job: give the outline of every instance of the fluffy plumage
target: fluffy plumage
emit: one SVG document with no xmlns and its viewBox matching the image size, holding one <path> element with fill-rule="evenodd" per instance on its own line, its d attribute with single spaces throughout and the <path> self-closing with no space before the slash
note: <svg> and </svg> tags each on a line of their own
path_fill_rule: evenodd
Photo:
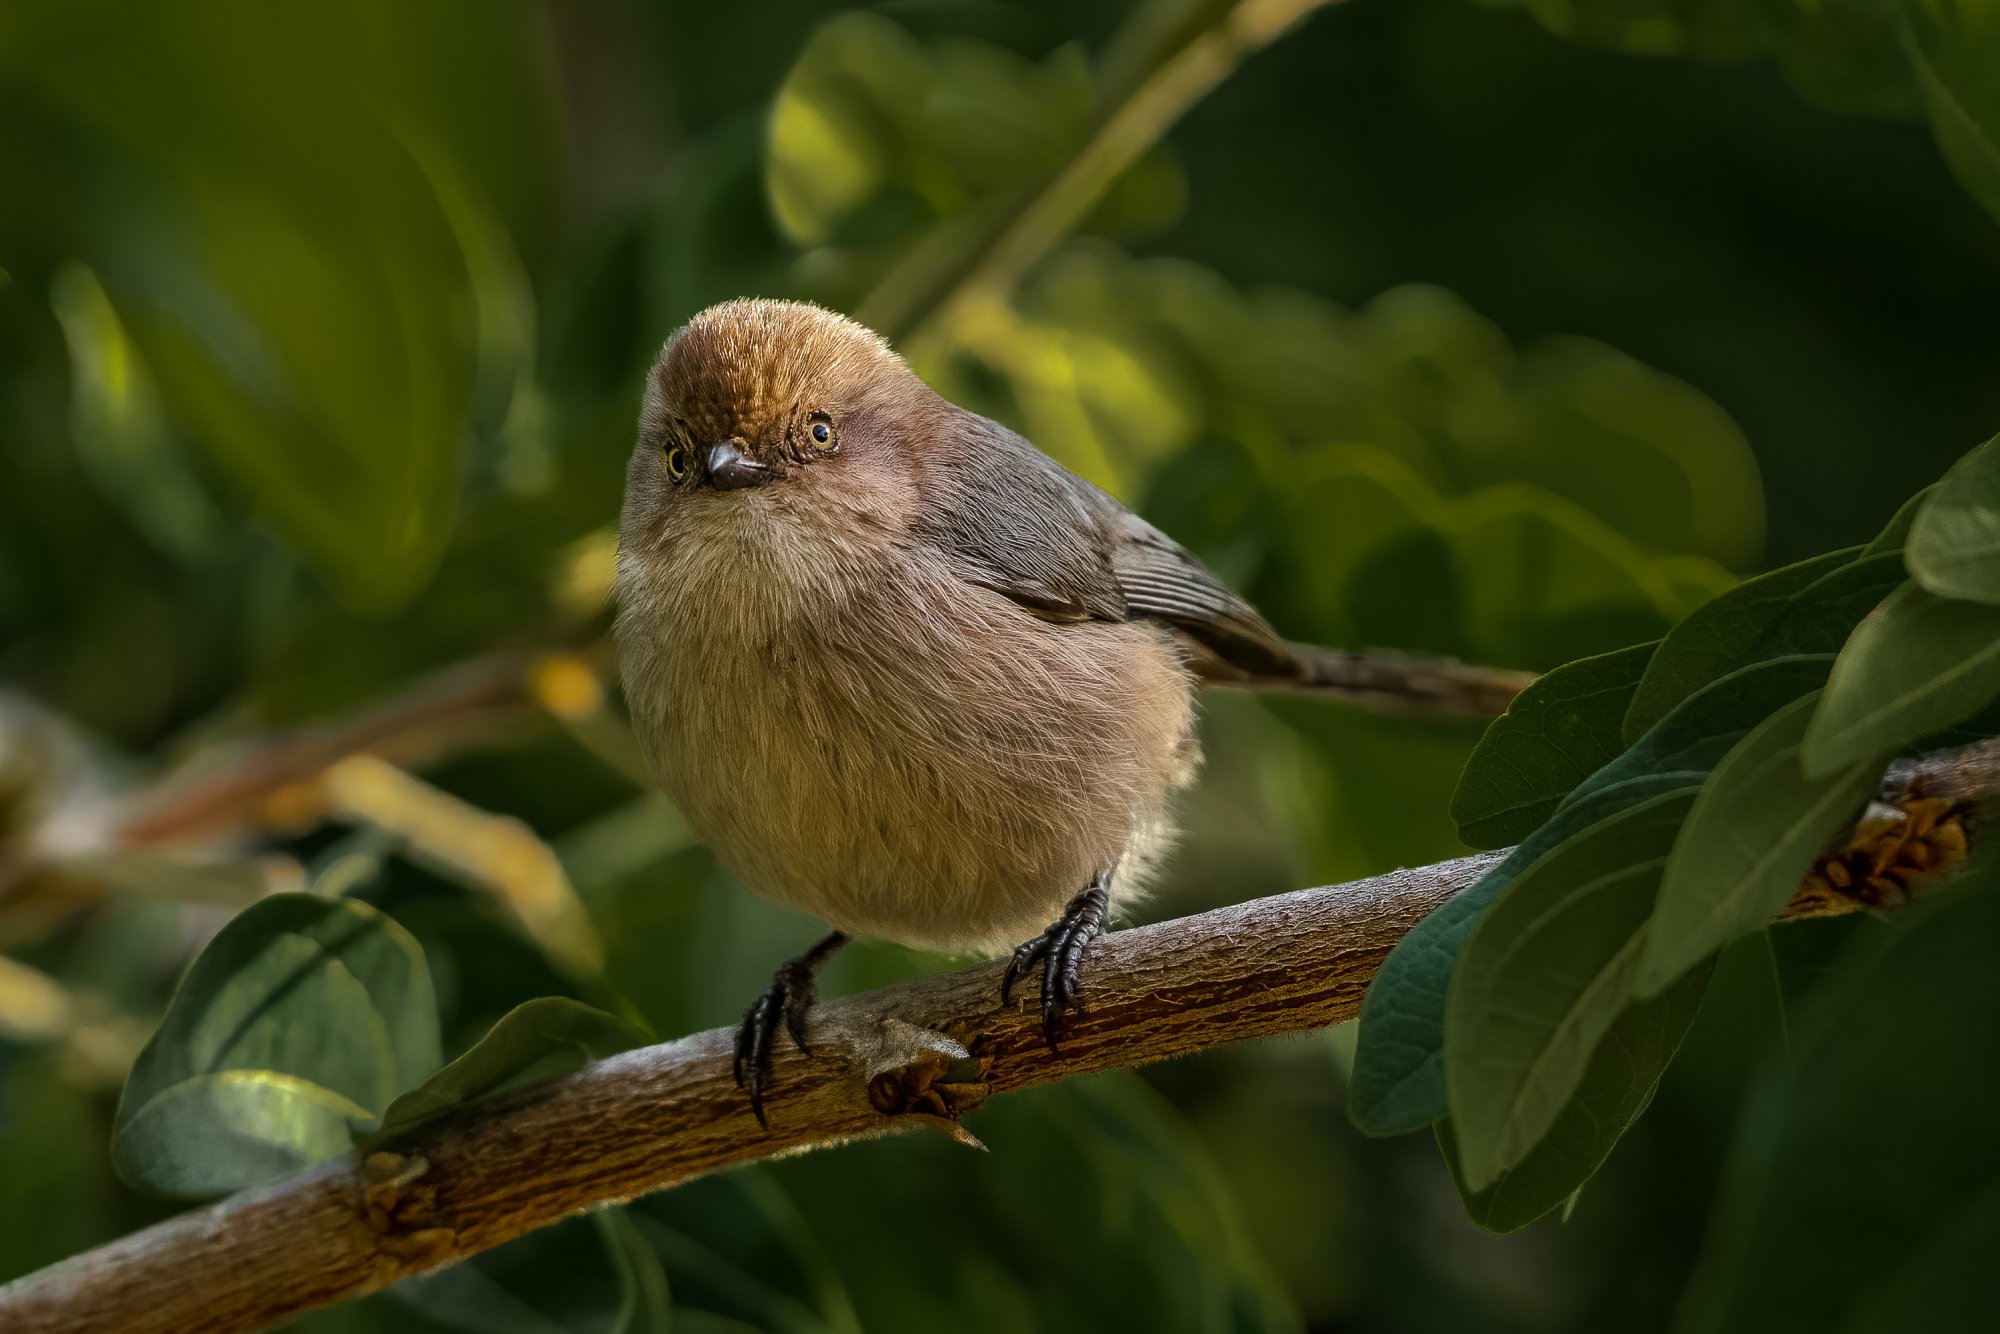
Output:
<svg viewBox="0 0 2000 1334">
<path fill-rule="evenodd" d="M 620 541 L 618 638 L 634 725 L 666 790 L 721 859 L 754 891 L 818 915 L 840 930 L 940 950 L 999 949 L 1036 933 L 1095 875 L 1118 866 L 1120 894 L 1129 893 L 1167 833 L 1170 799 L 1194 773 L 1193 697 L 1198 675 L 1235 684 L 1312 687 L 1409 697 L 1377 660 L 1295 652 L 1244 602 L 1170 539 L 1003 427 L 937 396 L 871 331 L 804 303 L 738 300 L 704 311 L 670 340 L 649 377 L 639 436 L 629 467 Z M 729 489 L 704 476 L 701 462 L 721 443 L 745 460 L 758 481 Z"/>
<path fill-rule="evenodd" d="M 753 890 L 813 913 L 843 930 L 940 950 L 1000 949 L 1040 930 L 1093 875 L 1124 858 L 1134 873 L 1163 833 L 1170 794 L 1193 772 L 1192 683 L 1171 630 L 1122 618 L 1058 625 L 1024 608 L 973 528 L 948 517 L 1009 500 L 963 493 L 950 471 L 953 457 L 1011 445 L 995 428 L 939 399 L 863 328 L 808 306 L 735 302 L 700 316 L 669 344 L 650 380 L 640 442 L 631 463 L 620 553 L 619 639 L 634 722 L 665 788 L 723 861 Z M 741 492 L 671 482 L 662 460 L 670 442 L 733 439 L 786 476 Z M 1059 528 L 1004 536 L 1031 580 Z M 817 411 L 839 426 L 838 450 L 819 458 L 793 427 Z M 1037 587 L 1068 605 L 1059 569 Z"/>
</svg>

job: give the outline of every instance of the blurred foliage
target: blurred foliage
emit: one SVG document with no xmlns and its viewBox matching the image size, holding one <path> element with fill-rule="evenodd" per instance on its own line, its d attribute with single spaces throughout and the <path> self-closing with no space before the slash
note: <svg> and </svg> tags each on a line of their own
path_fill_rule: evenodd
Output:
<svg viewBox="0 0 2000 1334">
<path fill-rule="evenodd" d="M 1537 670 L 1659 639 L 1639 678 L 1578 667 L 1545 680 L 1544 712 L 1487 762 L 1540 757 L 1447 808 L 1477 729 L 1225 696 L 1207 704 L 1208 770 L 1154 915 L 1438 858 L 1531 833 L 1578 783 L 1625 756 L 1624 782 L 1554 812 L 1568 834 L 1655 793 L 1690 788 L 1789 694 L 1909 568 L 1932 597 L 1965 599 L 1980 562 L 1934 563 L 1990 505 L 1957 491 L 1879 542 L 1717 592 L 1760 568 L 1863 542 L 2000 416 L 2000 260 L 1996 13 L 1985 0 L 1344 4 L 1288 34 L 1111 179 L 1017 291 L 923 323 L 1046 180 L 1226 4 L 897 3 L 832 13 L 799 0 L 729 10 L 607 0 L 338 6 L 18 0 L 0 18 L 0 938 L 21 971 L 0 1007 L 0 1280 L 161 1217 L 112 1173 L 118 1087 L 164 1014 L 131 1103 L 309 1082 L 351 1104 L 310 1152 L 338 1148 L 452 1055 L 432 1098 L 464 1099 L 621 1043 L 626 1019 L 664 1035 L 726 1022 L 814 926 L 742 894 L 634 773 L 614 698 L 587 672 L 641 373 L 668 331 L 706 303 L 747 292 L 809 296 L 921 337 L 908 348 L 939 389 L 1018 428 L 1185 540 L 1300 640 L 1426 650 Z M 1799 1016 L 1801 1079 L 1839 1068 L 1846 1021 L 1879 929 L 1839 922 L 1725 950 L 1698 1012 L 1674 989 L 1611 1017 L 1639 1064 L 1584 1063 L 1543 1144 L 1467 1205 L 1489 1227 L 1526 1222 L 1597 1170 L 1567 1225 L 1493 1239 L 1471 1227 L 1428 1146 L 1352 1135 L 1339 1106 L 1345 1035 L 1230 1052 L 1001 1101 L 977 1119 L 992 1158 L 927 1139 L 869 1144 L 713 1179 L 531 1238 L 431 1281 L 299 1322 L 329 1329 L 651 1329 L 847 1329 L 1075 1327 L 1546 1330 L 1661 1327 L 1693 1265 L 1731 1125 L 1763 1065 L 1729 1196 L 1767 1210 L 1840 1157 L 1777 1160 L 1754 1145 L 1815 1110 L 1782 1064 L 1784 1014 Z M 425 694 L 435 669 L 498 649 L 529 657 L 535 716 L 411 758 L 425 773 L 288 786 L 223 837 L 120 847 L 116 798 L 170 772 L 226 773 L 249 739 Z M 250 998 L 256 965 L 204 966 L 287 898 L 228 915 L 269 888 L 310 888 L 325 911 L 407 930 L 436 1002 L 328 971 L 303 1017 Z M 169 1066 L 209 1016 L 243 1004 L 262 1016 L 251 1048 Z M 838 960 L 828 990 L 869 987 L 939 963 L 875 944 Z M 1875 1203 L 1785 1263 L 1811 1265 L 1892 1217 Z M 529 935 L 581 906 L 603 953 Z M 394 1060 L 379 1043 L 431 1022 L 440 1051 Z M 205 1189 L 202 1126 L 195 1116 L 169 1137 Z M 1965 1203 L 1939 1247 L 1975 1248 L 1984 1219 Z M 1721 1303 L 1741 1276 L 1710 1256 L 1698 1291 Z M 1755 671 L 1765 693 L 1702 692 L 1730 671 Z"/>
</svg>

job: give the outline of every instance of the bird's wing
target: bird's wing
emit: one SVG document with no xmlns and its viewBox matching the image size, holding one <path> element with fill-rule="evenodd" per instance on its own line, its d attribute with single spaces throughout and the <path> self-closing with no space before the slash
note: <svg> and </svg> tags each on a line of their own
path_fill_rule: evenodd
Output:
<svg viewBox="0 0 2000 1334">
<path fill-rule="evenodd" d="M 1131 616 L 1154 618 L 1174 627 L 1199 647 L 1193 664 L 1201 675 L 1218 679 L 1248 677 L 1290 679 L 1300 675 L 1300 663 L 1292 651 L 1252 605 L 1224 585 L 1192 555 L 1158 529 L 1119 506 L 1117 539 L 1111 548 L 1111 565 Z"/>
<path fill-rule="evenodd" d="M 961 578 L 971 584 L 999 592 L 1043 619 L 1058 622 L 1127 619 L 1128 606 L 1108 557 L 1112 538 L 1106 515 L 1087 487 L 1025 440 L 991 422 L 967 412 L 967 439 L 949 441 L 950 456 L 945 467 L 928 470 L 927 500 L 912 536 L 949 555 Z"/>
<path fill-rule="evenodd" d="M 1215 578 L 1194 556 L 1101 489 L 1073 476 L 1023 437 L 968 413 L 968 432 L 932 491 L 921 528 L 927 540 L 951 553 L 965 581 L 1000 592 L 1042 618 L 1057 621 L 1152 619 L 1170 625 L 1187 641 L 1193 668 L 1206 678 L 1298 678 L 1300 662 L 1255 609 Z"/>
</svg>

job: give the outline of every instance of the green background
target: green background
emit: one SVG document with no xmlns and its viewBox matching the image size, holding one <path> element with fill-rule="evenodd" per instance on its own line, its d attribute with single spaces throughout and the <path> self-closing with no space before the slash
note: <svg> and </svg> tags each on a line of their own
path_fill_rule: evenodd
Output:
<svg viewBox="0 0 2000 1334">
<path fill-rule="evenodd" d="M 1359 0 L 1318 15 L 1246 64 L 1130 168 L 1006 303 L 930 320 L 926 294 L 1148 68 L 1148 30 L 1111 4 L 756 5 L 367 3 L 331 9 L 32 1 L 0 14 L 0 948 L 58 989 L 67 1017 L 47 1021 L 32 989 L 0 987 L 0 1280 L 140 1226 L 169 1209 L 114 1182 L 107 1148 L 119 1084 L 193 948 L 256 888 L 332 877 L 409 928 L 429 958 L 449 1056 L 523 999 L 573 993 L 670 1035 L 727 1022 L 818 926 L 744 895 L 635 778 L 616 710 L 491 730 L 422 769 L 427 782 L 545 841 L 606 950 L 601 972 L 540 948 L 480 876 L 410 851 L 362 818 L 260 829 L 171 866 L 106 858 L 101 798 L 268 732 L 398 697 L 427 672 L 498 647 L 591 643 L 641 375 L 665 335 L 706 302 L 745 293 L 809 296 L 887 324 L 941 389 L 1016 426 L 1185 540 L 1301 640 L 1427 650 L 1532 670 L 1652 637 L 1734 577 L 1868 539 L 1903 500 L 2000 423 L 2000 241 L 1975 160 L 1942 156 L 1898 42 L 1921 44 L 1872 5 L 1528 5 Z M 1343 1031 L 1244 1047 L 1004 1099 L 974 1118 L 987 1158 L 927 1137 L 866 1144 L 708 1180 L 638 1205 L 631 1217 L 687 1328 L 1233 1328 L 1569 1330 L 1664 1328 L 1697 1254 L 1746 1093 L 1857 923 L 1802 925 L 1727 955 L 1681 1060 L 1569 1219 L 1495 1239 L 1468 1224 L 1428 1139 L 1361 1140 L 1342 1113 Z M 1204 709 L 1209 764 L 1146 920 L 1457 854 L 1446 798 L 1479 729 L 1220 695 Z M 517 1328 L 608 1328 L 613 1275 L 573 1224 L 582 1260 L 492 1268 Z M 502 1328 L 466 1304 L 376 1299 L 304 1322 L 326 1329 Z M 835 994 L 936 968 L 942 961 L 871 943 L 828 971 Z M 1991 10 L 1964 3 L 1968 57 L 1994 50 Z M 1161 5 L 1161 33 L 1217 6 Z"/>
</svg>

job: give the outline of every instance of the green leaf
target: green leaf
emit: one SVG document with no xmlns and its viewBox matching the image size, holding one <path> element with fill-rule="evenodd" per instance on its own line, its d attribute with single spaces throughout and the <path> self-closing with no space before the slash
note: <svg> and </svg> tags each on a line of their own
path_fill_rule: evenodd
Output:
<svg viewBox="0 0 2000 1334">
<path fill-rule="evenodd" d="M 1933 129 L 1945 159 L 1964 186 L 1996 219 L 2000 219 L 2000 11 L 1988 0 L 1901 0 L 1899 7 L 1904 26 L 1904 45 L 1919 78 Z"/>
<path fill-rule="evenodd" d="M 35 241 L 92 269 L 167 424 L 352 608 L 381 613 L 401 607 L 428 582 L 446 550 L 468 439 L 496 432 L 510 405 L 535 321 L 508 222 L 548 217 L 558 172 L 548 78 L 533 62 L 535 19 L 462 0 L 443 0 L 413 18 L 406 7 L 370 0 L 337 16 L 314 7 L 226 3 L 201 22 L 159 8 L 118 12 L 118 41 L 98 41 L 110 5 L 42 5 L 9 32 L 7 81 L 13 115 L 29 114 L 61 146 L 66 179 L 47 183 L 55 199 L 90 190 L 110 203 L 59 213 L 58 233 Z"/>
<path fill-rule="evenodd" d="M 1664 794 L 1695 791 L 1702 781 L 1699 772 L 1643 775 L 1590 793 L 1560 811 L 1479 879 L 1417 924 L 1391 952 L 1366 993 L 1359 1018 L 1355 1064 L 1348 1090 L 1348 1112 L 1353 1125 L 1369 1135 L 1394 1135 L 1420 1129 L 1446 1114 L 1447 1104 L 1443 1057 L 1447 994 L 1458 953 L 1480 915 L 1509 882 L 1550 849 L 1612 814 Z"/>
<path fill-rule="evenodd" d="M 271 1071 L 238 1069 L 194 1077 L 156 1093 L 119 1125 L 114 1142 L 117 1168 L 127 1181 L 161 1195 L 197 1199 L 275 1180 L 352 1148 L 351 1124 L 370 1120 L 371 1112 L 313 1081 Z"/>
<path fill-rule="evenodd" d="M 1612 644 L 1628 644 L 1658 637 L 1689 608 L 1684 589 L 1667 578 L 1657 563 L 1628 538 L 1588 512 L 1554 494 L 1519 485 L 1499 485 L 1459 500 L 1446 509 L 1441 521 L 1460 568 L 1467 641 L 1481 660 L 1530 665 L 1576 659 Z"/>
<path fill-rule="evenodd" d="M 1598 1043 L 1630 1002 L 1659 878 L 1695 795 L 1681 790 L 1654 798 L 1604 819 L 1554 847 L 1511 881 L 1481 917 L 1464 944 L 1450 984 L 1444 1032 L 1444 1069 L 1450 1110 L 1464 1181 L 1475 1192 L 1491 1186 L 1501 1173 L 1521 1163 L 1549 1132 L 1576 1091 Z"/>
<path fill-rule="evenodd" d="M 1786 703 L 1822 688 L 1834 659 L 1832 654 L 1804 654 L 1771 658 L 1741 667 L 1697 690 L 1681 702 L 1626 751 L 1584 782 L 1569 800 L 1643 774 L 1670 771 L 1709 771 L 1750 730 Z"/>
<path fill-rule="evenodd" d="M 1467 763 L 1449 807 L 1462 841 L 1475 848 L 1495 848 L 1517 842 L 1543 823 L 1578 784 L 1617 756 L 1622 747 L 1619 728 L 1655 645 L 1647 644 L 1569 663 L 1535 679 L 1485 732 Z"/>
<path fill-rule="evenodd" d="M 1834 665 L 1819 708 L 1804 736 L 1803 763 L 1808 776 L 1822 776 L 1869 758 L 1892 755 L 1910 743 L 1973 716 L 2000 695 L 2000 606 L 1938 598 L 1910 581 L 1891 595 L 1878 612 L 1858 625 Z"/>
<path fill-rule="evenodd" d="M 1866 558 L 1903 550 L 1908 546 L 1917 516 L 1938 488 L 1934 484 L 1920 490 L 1904 502 L 1880 532 L 1861 551 L 1861 557 Z"/>
<path fill-rule="evenodd" d="M 2000 968 L 2000 890 L 1989 871 L 1863 936 L 1833 970 L 1828 992 L 1793 1038 L 1789 1057 L 1772 1056 L 1753 1088 L 1728 1160 L 1715 1214 L 1675 1327 L 1690 1334 L 1802 1334 L 1806 1331 L 1891 1329 L 1921 1334 L 1982 1328 L 1992 1321 L 1991 1249 L 2000 1199 L 2000 1138 L 1993 1135 L 1993 1109 L 2000 1095 Z M 1866 1263 L 1828 1263 L 1851 1253 L 1855 1238 L 1866 1238 Z"/>
<path fill-rule="evenodd" d="M 1913 523 L 1906 556 L 1910 576 L 1925 590 L 1937 596 L 2000 604 L 2000 437 L 1993 438 L 1957 462 L 1929 495 Z"/>
<path fill-rule="evenodd" d="M 527 1234 L 438 1272 L 401 1281 L 389 1291 L 397 1300 L 448 1328 L 475 1334 L 664 1334 L 672 1325 L 667 1281 L 659 1258 L 624 1208 L 612 1206 Z"/>
<path fill-rule="evenodd" d="M 436 1006 L 422 952 L 410 934 L 378 911 L 356 901 L 287 893 L 259 900 L 226 924 L 189 967 L 159 1028 L 136 1060 L 120 1101 L 114 1128 L 114 1155 L 120 1173 L 135 1184 L 176 1194 L 220 1193 L 283 1174 L 279 1161 L 295 1166 L 348 1147 L 330 1136 L 331 1114 L 363 1120 L 379 1115 L 398 1091 L 421 1080 L 439 1064 Z M 175 1147 L 171 1159 L 158 1156 L 167 1143 Z"/>
<path fill-rule="evenodd" d="M 566 997 L 554 996 L 529 1000 L 505 1015 L 468 1051 L 389 1105 L 375 1138 L 382 1139 L 405 1132 L 456 1107 L 579 1068 L 594 1060 L 648 1043 L 648 1036 L 622 1019 Z"/>
<path fill-rule="evenodd" d="M 1516 1231 L 1564 1205 L 1595 1174 L 1618 1141 L 1649 1105 L 1661 1074 L 1674 1057 L 1704 998 L 1708 977 L 1704 969 L 1657 998 L 1628 1005 L 1599 1042 L 1576 1089 L 1545 1136 L 1518 1164 L 1502 1172 L 1484 1190 L 1474 1190 L 1465 1181 L 1451 1121 L 1440 1121 L 1436 1128 L 1438 1141 L 1470 1219 L 1481 1227 L 1500 1234 Z"/>
<path fill-rule="evenodd" d="M 1901 552 L 1859 558 L 1845 566 L 1831 571 L 1797 594 L 1778 617 L 1751 646 L 1743 661 L 1759 661 L 1780 656 L 1837 652 L 1854 627 L 1907 579 Z"/>
<path fill-rule="evenodd" d="M 1750 730 L 1782 705 L 1823 685 L 1831 655 L 1782 656 L 1753 663 L 1703 687 L 1677 705 L 1631 748 L 1579 784 L 1550 820 L 1483 878 L 1416 926 L 1387 959 L 1363 1002 L 1354 1075 L 1349 1086 L 1349 1116 L 1364 1133 L 1386 1135 L 1417 1130 L 1445 1113 L 1443 1058 L 1445 995 L 1458 952 L 1475 919 L 1506 883 L 1544 852 L 1603 817 L 1665 791 L 1688 790 Z"/>
<path fill-rule="evenodd" d="M 1784 614 L 1794 599 L 1827 575 L 1852 563 L 1861 550 L 1855 547 L 1794 564 L 1745 581 L 1695 609 L 1669 632 L 1650 662 L 1626 716 L 1623 732 L 1628 743 L 1636 740 L 1682 700 L 1710 682 L 1743 664 L 1754 646 Z"/>
<path fill-rule="evenodd" d="M 1868 756 L 1818 778 L 1807 778 L 1800 765 L 1800 747 L 1821 696 L 1815 694 L 1790 702 L 1753 730 L 1721 761 L 1700 793 L 1665 871 L 1637 982 L 1641 995 L 1654 996 L 1738 935 L 1765 926 L 1784 907 L 1819 850 L 1864 806 L 1878 783 L 1886 755 Z"/>
</svg>

